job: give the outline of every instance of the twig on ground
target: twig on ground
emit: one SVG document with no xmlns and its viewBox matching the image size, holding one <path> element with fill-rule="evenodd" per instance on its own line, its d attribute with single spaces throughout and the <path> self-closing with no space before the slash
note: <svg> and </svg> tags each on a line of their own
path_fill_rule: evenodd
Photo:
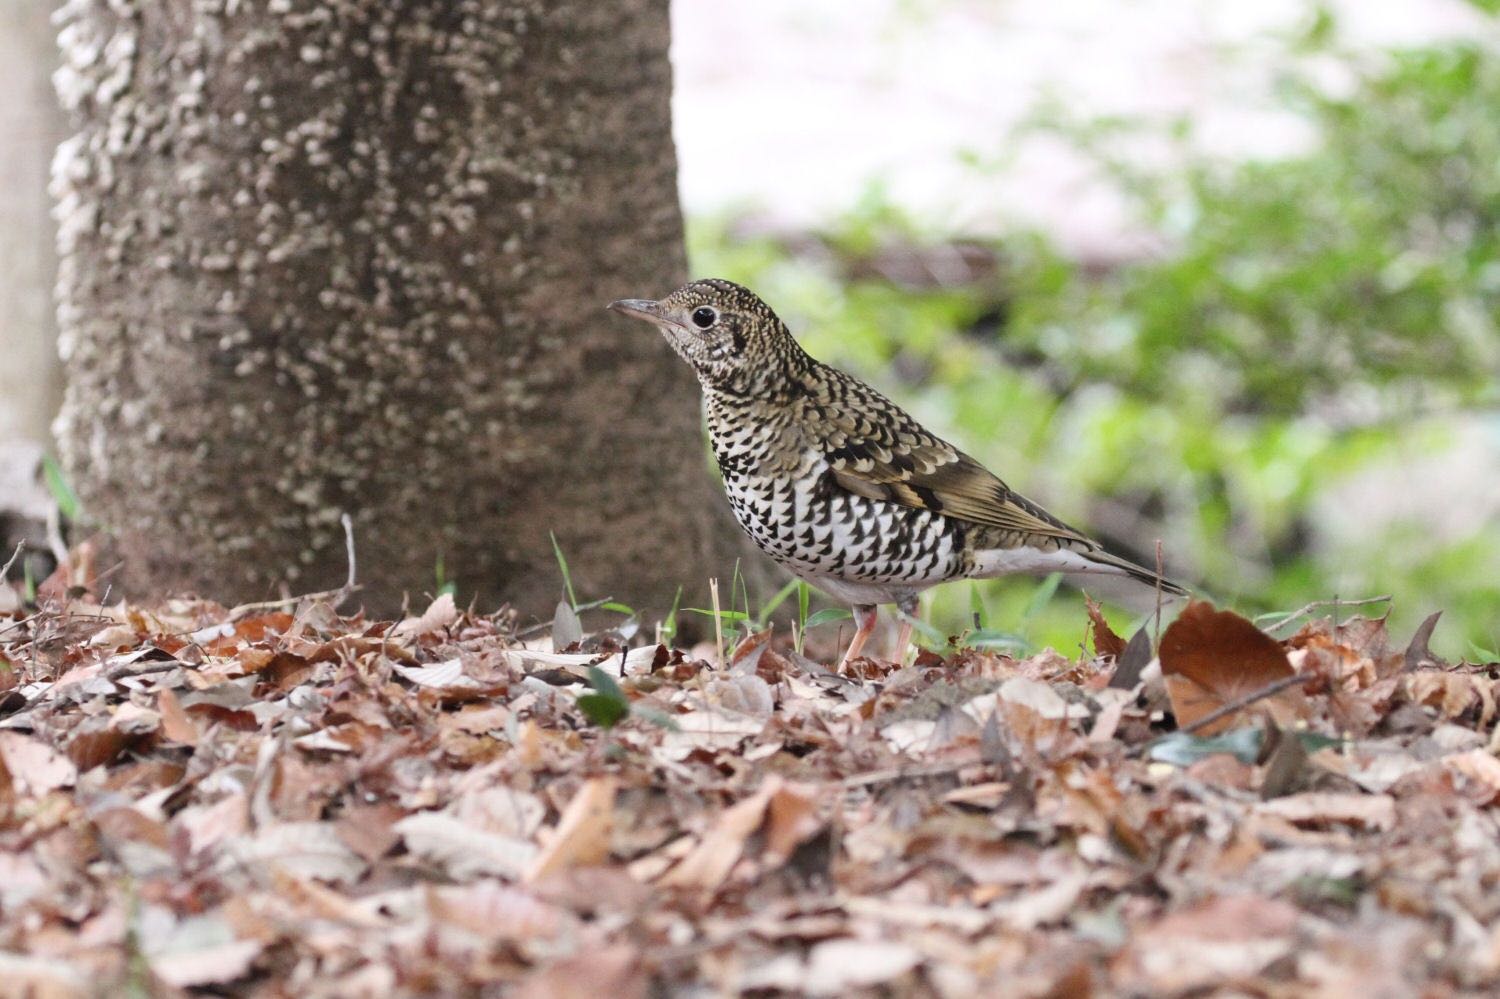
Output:
<svg viewBox="0 0 1500 999">
<path fill-rule="evenodd" d="M 157 660 L 132 662 L 119 664 L 104 671 L 104 677 L 109 680 L 113 680 L 170 671 L 184 665 L 181 661 L 174 659 L 168 660 Z"/>
<path fill-rule="evenodd" d="M 1163 589 L 1164 580 L 1163 547 L 1162 541 L 1159 537 L 1155 543 L 1155 564 L 1156 572 L 1155 595 L 1156 599 L 1154 629 L 1154 645 L 1159 649 L 1162 623 Z"/>
<path fill-rule="evenodd" d="M 1277 631 L 1307 614 L 1321 607 L 1329 606 L 1338 607 L 1352 607 L 1392 601 L 1393 597 L 1390 594 L 1353 600 L 1338 599 L 1314 601 L 1274 622 L 1263 629 L 1268 633 Z"/>
<path fill-rule="evenodd" d="M 255 602 L 238 605 L 229 612 L 228 619 L 233 622 L 250 613 L 279 609 L 305 602 L 327 600 L 334 610 L 359 588 L 356 579 L 356 553 L 352 519 L 346 511 L 339 518 L 345 533 L 347 568 L 346 582 L 340 588 L 292 596 L 280 599 Z"/>
<path fill-rule="evenodd" d="M 1176 729 L 1179 734 L 1192 734 L 1259 701 L 1270 697 L 1284 690 L 1302 683 L 1310 678 L 1299 673 L 1275 681 L 1253 692 L 1229 702 L 1190 724 Z"/>
<path fill-rule="evenodd" d="M 725 659 L 725 648 L 723 638 L 721 608 L 717 578 L 712 578 L 709 582 L 714 619 L 717 658 L 719 668 L 723 668 L 727 665 Z"/>
<path fill-rule="evenodd" d="M 4 579 L 22 553 L 25 547 L 25 540 L 23 539 L 17 542 L 15 550 L 0 570 L 0 580 Z"/>
<path fill-rule="evenodd" d="M 979 755 L 958 760 L 950 760 L 918 767 L 890 768 L 847 777 L 841 783 L 846 788 L 855 788 L 904 779 L 915 779 L 942 776 L 957 772 L 969 767 L 984 765 L 985 761 Z"/>
<path fill-rule="evenodd" d="M 53 501 L 48 510 L 45 527 L 47 541 L 56 562 L 60 565 L 66 565 L 69 561 L 69 552 L 61 533 L 61 512 L 59 504 Z"/>
</svg>

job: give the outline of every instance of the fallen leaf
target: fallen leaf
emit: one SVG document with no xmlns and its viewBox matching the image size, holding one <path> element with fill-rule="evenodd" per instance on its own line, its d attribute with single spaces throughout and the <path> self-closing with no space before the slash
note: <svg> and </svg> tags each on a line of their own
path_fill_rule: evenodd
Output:
<svg viewBox="0 0 1500 999">
<path fill-rule="evenodd" d="M 1442 663 L 1430 652 L 1429 641 L 1443 612 L 1439 611 L 1431 614 L 1418 626 L 1403 656 L 1405 669 L 1409 671 L 1417 669 L 1424 664 L 1435 665 Z"/>
<path fill-rule="evenodd" d="M 853 990 L 883 985 L 909 973 L 921 963 L 921 954 L 909 944 L 892 940 L 833 939 L 817 943 L 809 953 L 802 985 L 810 995 L 847 995 Z"/>
<path fill-rule="evenodd" d="M 69 759 L 44 743 L 16 732 L 0 731 L 0 754 L 18 793 L 33 797 L 39 797 L 57 788 L 74 785 L 79 770 Z"/>
<path fill-rule="evenodd" d="M 199 731 L 192 719 L 182 707 L 174 691 L 165 688 L 157 697 L 157 706 L 161 716 L 163 734 L 168 740 L 196 747 L 199 737 Z"/>
<path fill-rule="evenodd" d="M 1239 615 L 1229 611 L 1217 611 L 1208 602 L 1194 601 L 1163 633 L 1159 655 L 1168 693 L 1179 727 L 1188 727 L 1227 705 L 1257 692 L 1273 683 L 1296 675 L 1279 643 Z M 1281 725 L 1292 723 L 1306 704 L 1300 690 L 1289 688 L 1244 709 L 1252 713 L 1267 712 Z M 1197 734 L 1210 736 L 1227 730 L 1239 722 L 1238 711 L 1197 730 Z"/>
<path fill-rule="evenodd" d="M 585 782 L 575 794 L 560 817 L 558 825 L 542 850 L 527 868 L 524 880 L 532 883 L 569 867 L 601 864 L 608 857 L 613 821 L 613 806 L 617 783 L 611 778 L 594 778 Z"/>
<path fill-rule="evenodd" d="M 364 873 L 366 864 L 339 839 L 332 823 L 309 821 L 279 823 L 260 828 L 254 835 L 231 841 L 226 848 L 226 860 L 268 871 L 278 867 L 297 877 L 312 878 L 335 883 L 352 883 Z"/>
<path fill-rule="evenodd" d="M 53 957 L 31 956 L 0 951 L 0 982 L 4 983 L 3 990 L 6 995 L 27 999 L 83 999 L 98 995 L 97 984 L 82 972 Z"/>
<path fill-rule="evenodd" d="M 742 856 L 746 841 L 762 825 L 769 802 L 782 785 L 781 777 L 771 776 L 766 779 L 755 793 L 723 811 L 712 827 L 695 848 L 656 882 L 663 887 L 678 887 L 714 891 L 721 885 Z"/>
<path fill-rule="evenodd" d="M 497 881 L 489 879 L 462 885 L 432 887 L 427 890 L 427 909 L 437 921 L 455 925 L 485 941 L 552 939 L 565 929 L 571 929 L 576 921 L 570 913 L 539 899 L 528 891 L 507 886 Z"/>
<path fill-rule="evenodd" d="M 646 999 L 648 980 L 640 966 L 639 953 L 634 946 L 613 946 L 557 961 L 525 979 L 511 995 L 517 999 Z"/>
<path fill-rule="evenodd" d="M 1176 911 L 1136 933 L 1123 958 L 1133 994 L 1176 995 L 1204 987 L 1220 986 L 1227 981 L 1247 981 L 1269 965 L 1294 952 L 1295 932 L 1300 915 L 1289 903 L 1248 894 L 1212 898 Z"/>
<path fill-rule="evenodd" d="M 392 633 L 396 638 L 419 637 L 446 629 L 458 620 L 459 613 L 451 593 L 445 592 L 438 595 L 420 616 L 407 618 L 396 625 Z"/>
<path fill-rule="evenodd" d="M 1333 792 L 1307 792 L 1300 794 L 1290 795 L 1260 804 L 1256 809 L 1257 814 L 1273 815 L 1297 825 L 1349 824 L 1377 830 L 1385 830 L 1392 827 L 1396 820 L 1395 800 L 1391 796 L 1383 794 L 1373 795 Z"/>
<path fill-rule="evenodd" d="M 1116 634 L 1105 619 L 1099 605 L 1090 598 L 1085 597 L 1085 606 L 1090 622 L 1090 634 L 1096 655 L 1111 657 L 1118 660 L 1127 647 L 1126 641 Z"/>
<path fill-rule="evenodd" d="M 1132 690 L 1140 683 L 1144 671 L 1153 661 L 1153 652 L 1151 638 L 1144 627 L 1140 627 L 1132 636 L 1116 662 L 1115 670 L 1107 686 L 1114 689 Z"/>
<path fill-rule="evenodd" d="M 1484 791 L 1483 800 L 1488 804 L 1500 799 L 1500 761 L 1486 750 L 1476 749 L 1467 752 L 1445 756 L 1442 760 L 1443 765 L 1462 775 L 1475 785 Z"/>
<path fill-rule="evenodd" d="M 392 827 L 402 838 L 411 853 L 441 868 L 451 877 L 460 881 L 484 875 L 497 875 L 518 880 L 534 861 L 538 849 L 529 842 L 479 830 L 446 813 L 438 812 L 421 812 L 403 819 Z"/>
</svg>

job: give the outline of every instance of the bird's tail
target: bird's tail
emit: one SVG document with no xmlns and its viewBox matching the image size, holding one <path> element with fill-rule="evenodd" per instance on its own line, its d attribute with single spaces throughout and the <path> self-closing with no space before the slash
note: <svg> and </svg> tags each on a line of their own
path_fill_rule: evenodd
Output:
<svg viewBox="0 0 1500 999">
<path fill-rule="evenodd" d="M 1185 587 L 1159 574 L 1155 571 L 1100 549 L 1077 553 L 1085 560 L 1099 566 L 1099 571 L 1120 573 L 1153 588 L 1158 588 L 1166 593 L 1178 596 L 1186 596 L 1190 592 Z"/>
<path fill-rule="evenodd" d="M 973 578 L 988 578 L 1016 573 L 1046 574 L 1053 572 L 1068 574 L 1096 574 L 1126 577 L 1167 594 L 1184 597 L 1189 591 L 1184 587 L 1147 568 L 1098 548 L 1083 548 L 1081 543 L 1078 547 L 1042 548 L 1027 546 L 1008 548 L 989 548 L 976 551 L 973 568 L 970 574 Z"/>
</svg>

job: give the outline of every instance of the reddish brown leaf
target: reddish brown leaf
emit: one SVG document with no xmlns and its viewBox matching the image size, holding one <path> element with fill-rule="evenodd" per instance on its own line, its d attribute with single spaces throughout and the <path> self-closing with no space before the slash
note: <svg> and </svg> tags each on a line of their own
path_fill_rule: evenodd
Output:
<svg viewBox="0 0 1500 999">
<path fill-rule="evenodd" d="M 1177 725 L 1186 728 L 1228 704 L 1295 674 L 1280 643 L 1231 611 L 1218 611 L 1208 602 L 1194 601 L 1162 635 L 1159 657 Z M 1246 708 L 1247 712 L 1268 710 L 1282 723 L 1292 720 L 1304 702 L 1300 691 L 1287 689 Z M 1234 726 L 1243 712 L 1236 712 L 1198 730 L 1199 735 L 1212 735 Z"/>
<path fill-rule="evenodd" d="M 199 734 L 198 728 L 186 711 L 182 708 L 175 692 L 169 689 L 163 689 L 158 697 L 157 707 L 162 719 L 162 731 L 168 740 L 192 746 L 197 745 Z"/>
<path fill-rule="evenodd" d="M 1097 655 L 1118 658 L 1124 652 L 1127 642 L 1113 631 L 1104 617 L 1100 608 L 1092 599 L 1086 598 L 1085 603 L 1090 622 L 1090 630 L 1091 640 Z"/>
<path fill-rule="evenodd" d="M 595 778 L 588 781 L 578 790 L 565 809 L 551 838 L 526 872 L 526 881 L 541 880 L 550 874 L 576 866 L 598 864 L 604 861 L 609 851 L 616 783 L 612 778 Z"/>
<path fill-rule="evenodd" d="M 76 728 L 66 746 L 66 753 L 80 773 L 115 760 L 132 740 L 132 736 L 110 725 L 110 719 L 106 717 L 89 718 Z"/>
</svg>

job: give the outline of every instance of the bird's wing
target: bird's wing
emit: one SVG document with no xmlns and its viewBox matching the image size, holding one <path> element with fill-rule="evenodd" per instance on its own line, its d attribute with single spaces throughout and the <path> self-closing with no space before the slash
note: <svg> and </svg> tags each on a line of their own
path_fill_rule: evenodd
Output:
<svg viewBox="0 0 1500 999">
<path fill-rule="evenodd" d="M 847 385 L 839 406 L 822 410 L 821 438 L 827 442 L 826 456 L 836 483 L 851 493 L 935 512 L 1020 535 L 1015 543 L 1024 544 L 1027 537 L 1049 538 L 1092 551 L 1098 544 L 1015 492 L 975 460 L 921 427 L 908 414 L 863 385 Z"/>
</svg>

